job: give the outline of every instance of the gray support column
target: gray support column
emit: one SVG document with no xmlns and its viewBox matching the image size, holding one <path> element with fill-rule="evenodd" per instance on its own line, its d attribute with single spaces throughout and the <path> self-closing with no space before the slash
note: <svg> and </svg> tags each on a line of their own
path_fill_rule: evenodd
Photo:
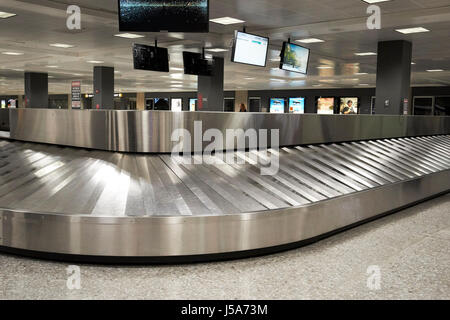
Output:
<svg viewBox="0 0 450 320">
<path fill-rule="evenodd" d="M 25 107 L 32 108 L 48 108 L 48 73 L 40 73 L 26 72 L 24 77 L 25 79 Z"/>
<path fill-rule="evenodd" d="M 114 109 L 114 68 L 110 67 L 96 66 L 94 69 L 94 93 L 92 109 Z"/>
<path fill-rule="evenodd" d="M 198 96 L 203 98 L 203 102 L 198 102 L 199 107 L 202 103 L 202 108 L 198 111 L 223 111 L 224 97 L 224 59 L 219 57 L 214 57 L 213 76 L 198 76 Z"/>
<path fill-rule="evenodd" d="M 404 108 L 404 100 L 407 98 L 410 106 L 411 97 L 411 72 L 412 50 L 412 43 L 403 40 L 397 41 L 378 42 L 378 52 L 376 94 L 376 110 L 377 114 L 394 114 L 396 115 L 403 114 Z"/>
</svg>

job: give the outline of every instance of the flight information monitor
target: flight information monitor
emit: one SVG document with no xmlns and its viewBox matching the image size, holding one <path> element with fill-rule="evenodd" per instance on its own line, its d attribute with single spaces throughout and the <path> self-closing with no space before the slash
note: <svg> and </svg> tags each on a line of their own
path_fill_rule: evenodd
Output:
<svg viewBox="0 0 450 320">
<path fill-rule="evenodd" d="M 166 48 L 155 47 L 137 44 L 133 44 L 133 53 L 134 69 L 146 70 L 150 71 L 169 72 L 169 60 L 168 49 Z"/>
<path fill-rule="evenodd" d="M 119 30 L 125 32 L 158 32 L 162 31 L 177 32 L 209 32 L 209 0 L 119 0 Z"/>
<path fill-rule="evenodd" d="M 299 97 L 301 98 L 289 98 L 289 113 L 302 114 L 306 113 L 305 112 L 305 98 Z"/>
<path fill-rule="evenodd" d="M 290 43 L 284 41 L 283 48 L 281 54 L 281 61 L 280 68 L 287 71 L 295 72 L 305 74 L 307 73 L 308 64 L 309 60 L 310 50 L 306 48 Z"/>
<path fill-rule="evenodd" d="M 266 63 L 268 51 L 269 40 L 268 38 L 250 34 L 238 31 L 236 31 L 232 55 L 232 62 L 264 67 L 266 66 Z"/>
<path fill-rule="evenodd" d="M 183 52 L 184 70 L 185 74 L 193 75 L 208 76 L 212 76 L 213 63 L 213 59 L 205 59 L 201 53 Z"/>
<path fill-rule="evenodd" d="M 270 101 L 270 113 L 284 113 L 285 111 L 285 99 L 283 98 L 271 98 Z"/>
</svg>

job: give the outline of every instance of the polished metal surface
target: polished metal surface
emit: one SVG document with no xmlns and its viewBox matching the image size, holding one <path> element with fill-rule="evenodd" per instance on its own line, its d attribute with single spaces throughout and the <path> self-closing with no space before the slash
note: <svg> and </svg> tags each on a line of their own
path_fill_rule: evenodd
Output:
<svg viewBox="0 0 450 320">
<path fill-rule="evenodd" d="M 0 140 L 0 247 L 74 255 L 125 257 L 168 257 L 219 254 L 261 249 L 310 239 L 450 190 L 450 135 L 441 135 L 295 147 L 269 151 L 272 156 L 279 155 L 280 171 L 272 176 L 260 176 L 260 166 L 251 155 L 266 159 L 267 153 L 258 151 L 232 151 L 233 158 L 246 159 L 245 163 L 186 164 L 181 157 L 115 153 Z"/>
<path fill-rule="evenodd" d="M 147 153 L 170 153 L 177 143 L 170 140 L 175 129 L 186 129 L 194 140 L 194 121 L 202 121 L 202 134 L 209 129 L 217 129 L 226 137 L 226 129 L 268 129 L 279 129 L 279 146 L 290 146 L 337 142 L 444 134 L 450 134 L 450 117 L 393 116 L 379 115 L 356 115 L 346 116 L 340 115 L 241 113 L 177 112 L 154 111 L 76 110 L 33 109 L 11 109 L 11 138 L 18 140 L 113 151 Z M 203 142 L 204 149 L 210 142 Z M 235 149 L 234 143 L 228 150 Z"/>
</svg>

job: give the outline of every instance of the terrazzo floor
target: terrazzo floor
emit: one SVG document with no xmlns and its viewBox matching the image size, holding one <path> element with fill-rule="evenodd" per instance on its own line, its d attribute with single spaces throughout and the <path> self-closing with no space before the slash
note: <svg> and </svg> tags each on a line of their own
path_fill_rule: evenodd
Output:
<svg viewBox="0 0 450 320">
<path fill-rule="evenodd" d="M 270 256 L 228 262 L 172 266 L 110 266 L 80 265 L 81 275 L 81 290 L 69 290 L 66 285 L 68 264 L 36 260 L 0 254 L 0 299 L 450 299 L 450 193 L 441 197 L 334 236 L 306 247 Z M 367 269 L 375 265 L 380 271 L 380 290 L 369 289 Z"/>
</svg>

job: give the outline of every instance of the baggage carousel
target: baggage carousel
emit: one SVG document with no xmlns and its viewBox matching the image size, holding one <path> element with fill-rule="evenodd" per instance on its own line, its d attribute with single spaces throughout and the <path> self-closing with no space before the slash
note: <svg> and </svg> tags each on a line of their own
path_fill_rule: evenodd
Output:
<svg viewBox="0 0 450 320">
<path fill-rule="evenodd" d="M 219 154 L 206 157 L 198 153 L 185 156 L 160 153 L 126 153 L 29 142 L 0 138 L 0 250 L 25 255 L 61 260 L 107 263 L 181 263 L 238 258 L 270 253 L 301 246 L 444 193 L 450 191 L 450 134 L 433 135 L 300 145 L 261 150 L 234 150 L 225 153 L 232 162 L 227 161 Z M 272 176 L 261 175 L 262 166 L 270 159 L 277 159 L 279 170 Z"/>
<path fill-rule="evenodd" d="M 258 151 L 244 152 L 232 152 L 237 164 L 227 164 L 218 158 L 215 164 L 189 164 L 184 157 L 177 158 L 167 155 L 137 155 L 96 151 L 0 140 L 0 201 L 2 225 L 0 236 L 3 250 L 37 254 L 46 257 L 105 262 L 181 262 L 238 257 L 282 250 L 300 245 L 369 219 L 449 190 L 450 186 L 450 135 L 383 140 L 283 148 L 278 151 L 280 168 L 275 176 L 260 176 L 259 165 L 251 161 L 252 155 L 267 157 Z M 246 164 L 238 164 L 238 159 L 246 160 Z"/>
</svg>

